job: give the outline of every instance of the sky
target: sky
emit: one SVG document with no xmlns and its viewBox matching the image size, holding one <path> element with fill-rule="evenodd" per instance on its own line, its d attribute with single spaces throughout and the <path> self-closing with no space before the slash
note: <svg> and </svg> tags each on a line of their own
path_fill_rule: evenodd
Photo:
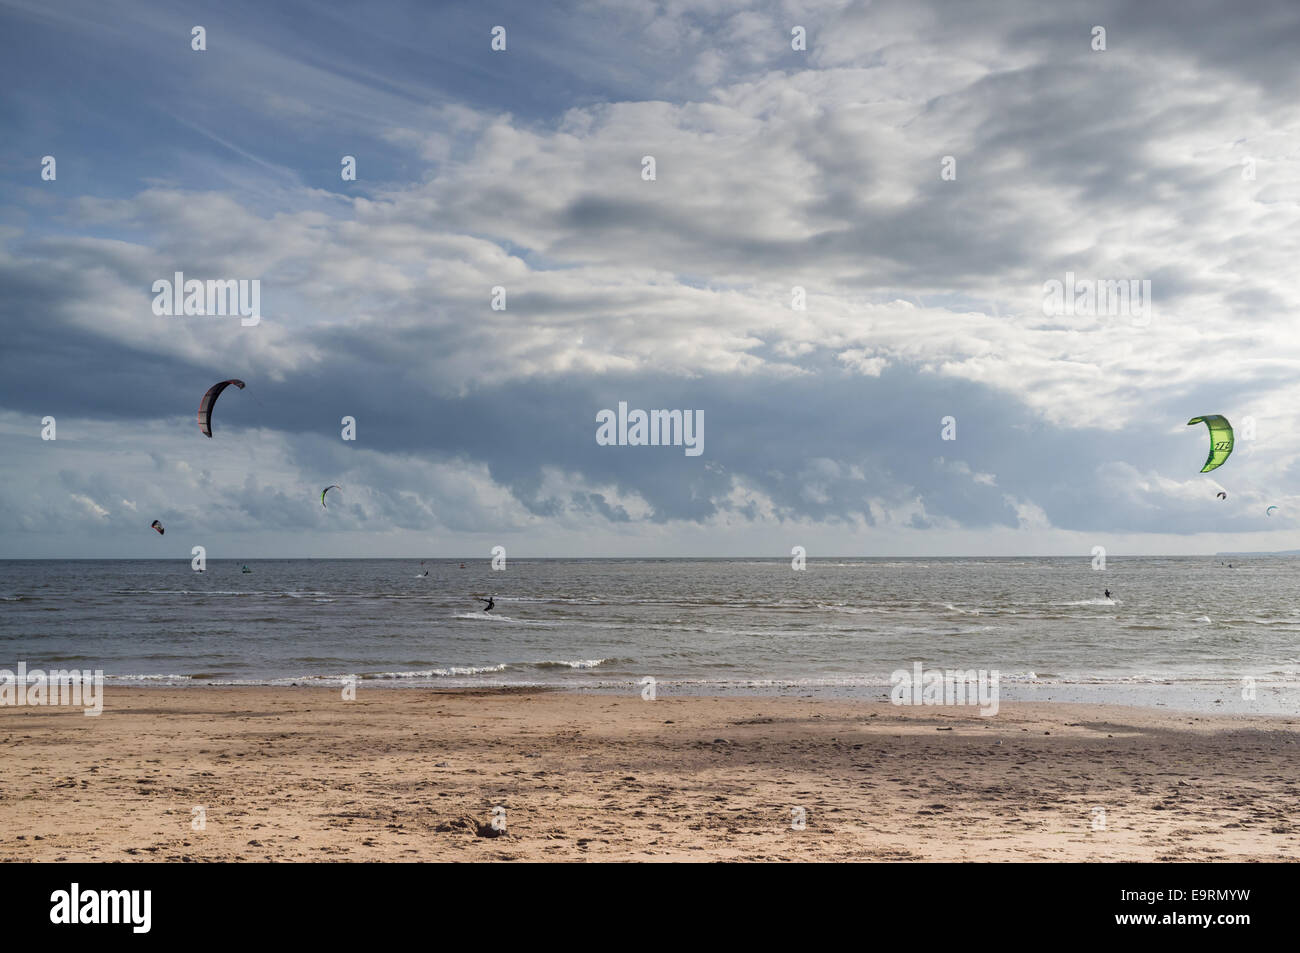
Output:
<svg viewBox="0 0 1300 953">
<path fill-rule="evenodd" d="M 200 544 L 210 558 L 397 556 L 655 556 L 871 556 L 1177 554 L 1300 549 L 1300 137 L 1300 5 L 1260 0 L 1249 11 L 1200 0 L 1125 2 L 571 2 L 174 3 L 0 1 L 0 558 L 186 558 Z M 597 414 L 619 406 L 703 413 L 703 450 L 598 443 Z M 260 316 L 156 313 L 155 281 L 185 279 L 259 282 Z M 1238 431 L 1229 463 L 1202 475 L 1210 435 L 1188 419 L 1223 413 Z M 1143 291 L 1111 308 L 1049 295 L 1069 279 Z M 247 382 L 222 394 L 206 439 L 194 416 L 206 388 L 230 377 Z"/>
</svg>

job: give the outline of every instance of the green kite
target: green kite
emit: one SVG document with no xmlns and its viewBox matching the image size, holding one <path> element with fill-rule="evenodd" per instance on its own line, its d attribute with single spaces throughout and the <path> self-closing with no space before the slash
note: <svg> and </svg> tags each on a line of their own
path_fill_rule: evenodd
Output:
<svg viewBox="0 0 1300 953">
<path fill-rule="evenodd" d="M 1193 418 L 1187 422 L 1189 426 L 1204 422 L 1209 430 L 1211 445 L 1210 451 L 1205 464 L 1200 472 L 1204 473 L 1215 469 L 1226 462 L 1233 449 L 1234 441 L 1233 430 L 1228 420 L 1223 415 L 1207 415 Z"/>
</svg>

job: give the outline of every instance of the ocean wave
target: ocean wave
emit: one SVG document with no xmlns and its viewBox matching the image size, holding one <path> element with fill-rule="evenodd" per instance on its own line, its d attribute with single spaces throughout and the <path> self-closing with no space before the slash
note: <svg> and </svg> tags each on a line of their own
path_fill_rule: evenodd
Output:
<svg viewBox="0 0 1300 953">
<path fill-rule="evenodd" d="M 453 666 L 415 671 L 370 673 L 361 676 L 362 679 L 387 680 L 444 677 L 463 677 L 505 671 L 509 666 L 505 663 L 499 663 L 494 665 L 480 666 Z"/>
<path fill-rule="evenodd" d="M 539 668 L 566 667 L 572 669 L 591 669 L 606 663 L 609 659 L 581 659 L 577 660 L 551 660 L 530 663 L 526 663 Z"/>
<path fill-rule="evenodd" d="M 477 612 L 455 613 L 449 618 L 486 622 L 502 622 L 517 625 L 544 627 L 554 627 L 560 623 L 550 621 L 540 620 L 518 619 L 501 614 L 479 611 Z"/>
<path fill-rule="evenodd" d="M 866 614 L 880 614 L 885 613 L 890 610 L 881 607 L 859 606 L 853 606 L 841 604 L 817 604 L 816 609 L 824 611 L 828 611 L 851 615 Z"/>
<path fill-rule="evenodd" d="M 215 679 L 202 684 L 220 687 L 250 687 L 263 686 L 282 687 L 306 685 L 313 685 L 337 687 L 350 683 L 357 676 L 347 675 L 303 675 L 288 677 L 244 678 Z"/>
<path fill-rule="evenodd" d="M 153 594 L 176 595 L 227 596 L 243 597 L 260 596 L 275 598 L 291 598 L 298 599 L 308 596 L 338 596 L 337 592 L 293 590 L 227 590 L 205 589 L 194 590 L 190 589 L 118 589 L 110 591 L 114 594 Z"/>
<path fill-rule="evenodd" d="M 192 681 L 192 677 L 188 675 L 178 674 L 148 673 L 103 675 L 105 681 L 141 682 L 174 681 L 181 683 Z"/>
<path fill-rule="evenodd" d="M 575 597 L 553 596 L 542 597 L 520 596 L 495 596 L 496 602 L 504 602 L 538 604 L 547 604 L 551 603 L 564 604 L 599 605 L 606 604 L 594 597 Z"/>
<path fill-rule="evenodd" d="M 529 678 L 491 678 L 516 667 L 546 668 L 548 663 L 501 663 L 479 666 L 452 666 L 410 671 L 377 672 L 358 675 L 321 674 L 286 677 L 259 677 L 237 678 L 204 673 L 192 675 L 153 673 L 104 675 L 105 682 L 166 685 L 170 687 L 195 686 L 236 687 L 342 686 L 356 679 L 377 684 L 418 686 L 423 682 L 435 682 L 452 687 L 556 687 L 557 682 Z M 674 688 L 697 693 L 761 690 L 800 690 L 815 689 L 872 690 L 887 694 L 894 684 L 891 676 L 882 673 L 834 676 L 776 677 L 663 677 L 656 679 L 660 692 L 671 692 Z M 1182 673 L 1144 673 L 1105 675 L 1040 673 L 1029 671 L 999 673 L 999 684 L 1010 686 L 1065 688 L 1071 686 L 1115 687 L 1136 686 L 1182 686 L 1220 687 L 1229 692 L 1239 687 L 1240 679 Z M 606 678 L 557 683 L 584 690 L 605 691 L 641 691 L 639 678 Z M 1258 687 L 1292 689 L 1300 682 L 1300 672 L 1293 670 L 1271 670 L 1258 677 Z M 550 665 L 580 668 L 561 661 Z"/>
</svg>

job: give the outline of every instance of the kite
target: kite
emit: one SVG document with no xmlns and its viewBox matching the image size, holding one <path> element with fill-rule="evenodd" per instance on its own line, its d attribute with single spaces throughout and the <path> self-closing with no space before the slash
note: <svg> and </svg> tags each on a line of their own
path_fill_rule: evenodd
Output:
<svg viewBox="0 0 1300 953">
<path fill-rule="evenodd" d="M 1266 516 L 1272 516 L 1272 511 L 1278 508 L 1276 505 L 1271 505 L 1266 508 Z"/>
<path fill-rule="evenodd" d="M 1226 500 L 1227 496 L 1226 492 L 1221 491 L 1215 495 L 1220 499 Z"/>
<path fill-rule="evenodd" d="M 242 390 L 246 385 L 242 380 L 230 379 L 218 383 L 212 386 L 204 395 L 199 406 L 198 415 L 198 423 L 205 436 L 212 438 L 211 421 L 211 413 L 217 399 L 227 386 L 233 385 Z"/>
<path fill-rule="evenodd" d="M 322 506 L 326 506 L 325 499 L 325 495 L 331 489 L 341 489 L 341 487 L 337 485 L 330 485 L 323 490 L 321 494 L 321 500 Z"/>
<path fill-rule="evenodd" d="M 1204 473 L 1215 469 L 1226 462 L 1233 449 L 1234 439 L 1233 430 L 1227 419 L 1221 415 L 1197 416 L 1188 421 L 1188 426 L 1205 423 L 1209 431 L 1211 443 L 1210 451 L 1205 464 L 1200 472 Z"/>
<path fill-rule="evenodd" d="M 165 534 L 165 530 L 162 524 L 158 520 L 154 520 L 151 524 L 151 528 L 157 531 L 161 535 Z"/>
</svg>

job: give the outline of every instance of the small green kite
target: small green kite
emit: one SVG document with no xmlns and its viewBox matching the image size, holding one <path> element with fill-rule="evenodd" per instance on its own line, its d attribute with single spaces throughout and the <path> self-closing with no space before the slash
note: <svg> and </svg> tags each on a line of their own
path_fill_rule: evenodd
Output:
<svg viewBox="0 0 1300 953">
<path fill-rule="evenodd" d="M 1200 472 L 1204 473 L 1215 469 L 1226 462 L 1233 449 L 1234 441 L 1233 430 L 1228 420 L 1223 415 L 1208 415 L 1195 417 L 1188 421 L 1188 427 L 1203 422 L 1210 432 L 1211 448 L 1205 464 Z"/>
</svg>

